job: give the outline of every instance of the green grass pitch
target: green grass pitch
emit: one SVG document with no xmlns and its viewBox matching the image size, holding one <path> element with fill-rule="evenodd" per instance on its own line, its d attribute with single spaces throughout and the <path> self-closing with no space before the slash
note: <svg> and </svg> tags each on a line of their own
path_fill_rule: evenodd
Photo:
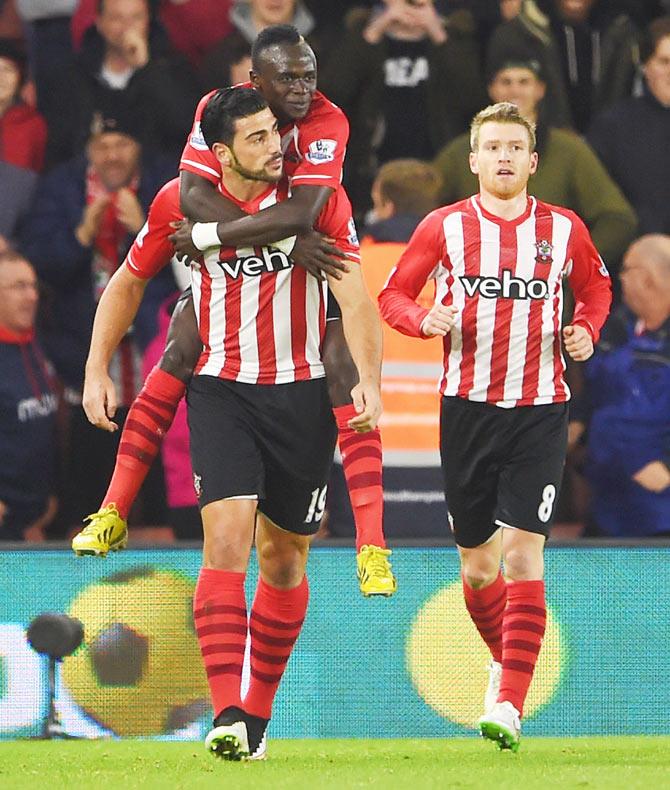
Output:
<svg viewBox="0 0 670 790">
<path fill-rule="evenodd" d="M 519 754 L 500 753 L 493 744 L 474 739 L 326 740 L 270 741 L 267 762 L 229 763 L 213 759 L 200 743 L 136 741 L 20 741 L 0 743 L 0 788 L 95 789 L 162 788 L 218 788 L 267 790 L 313 790 L 363 788 L 394 790 L 450 789 L 525 790 L 532 788 L 589 788 L 661 790 L 670 787 L 670 737 L 607 737 L 599 738 L 552 739 L 524 738 Z"/>
</svg>

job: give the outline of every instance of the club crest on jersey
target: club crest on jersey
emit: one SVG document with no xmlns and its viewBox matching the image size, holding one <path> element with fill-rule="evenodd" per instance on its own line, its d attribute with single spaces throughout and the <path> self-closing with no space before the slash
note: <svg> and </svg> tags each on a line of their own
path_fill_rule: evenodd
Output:
<svg viewBox="0 0 670 790">
<path fill-rule="evenodd" d="M 334 160 L 337 146 L 337 141 L 330 139 L 321 139 L 312 142 L 306 154 L 306 158 L 310 163 L 315 165 L 330 162 Z"/>
<path fill-rule="evenodd" d="M 234 278 L 242 276 L 254 277 L 266 273 L 283 271 L 292 267 L 292 263 L 288 256 L 280 250 L 273 248 L 261 247 L 261 255 L 250 255 L 233 259 L 215 261 L 225 275 Z"/>
<path fill-rule="evenodd" d="M 551 243 L 545 239 L 536 242 L 535 245 L 537 253 L 535 259 L 537 263 L 551 264 L 553 261 L 552 255 L 553 247 Z"/>
</svg>

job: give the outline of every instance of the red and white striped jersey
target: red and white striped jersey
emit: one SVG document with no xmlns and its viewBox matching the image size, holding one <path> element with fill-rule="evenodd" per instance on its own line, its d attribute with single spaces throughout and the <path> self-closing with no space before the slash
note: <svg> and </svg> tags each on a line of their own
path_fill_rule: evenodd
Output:
<svg viewBox="0 0 670 790">
<path fill-rule="evenodd" d="M 196 375 L 208 375 L 251 384 L 279 384 L 325 376 L 320 350 L 326 322 L 327 284 L 318 280 L 299 267 L 294 267 L 289 257 L 278 248 L 270 245 L 261 247 L 220 248 L 208 251 L 200 268 L 192 267 L 191 278 L 200 334 L 204 349 L 195 371 Z M 351 260 L 361 262 L 350 203 L 341 185 L 333 194 L 317 219 L 315 229 L 336 240 L 336 244 Z M 234 202 L 247 213 L 255 213 L 286 198 L 288 189 L 285 183 L 271 187 L 250 203 L 238 202 L 220 183 L 219 188 L 225 197 Z"/>
<path fill-rule="evenodd" d="M 179 205 L 179 179 L 175 178 L 168 182 L 159 190 L 151 204 L 145 224 L 138 233 L 125 259 L 125 265 L 132 274 L 142 279 L 150 279 L 170 262 L 175 250 L 168 237 L 174 230 L 171 226 L 172 222 L 183 218 Z"/>
<path fill-rule="evenodd" d="M 308 113 L 304 118 L 283 126 L 280 131 L 284 156 L 284 172 L 290 178 L 292 186 L 308 185 L 329 187 L 336 190 L 342 179 L 342 169 L 349 133 L 348 121 L 342 110 L 317 91 L 314 95 Z M 208 100 L 217 91 L 212 91 L 201 98 L 197 106 L 193 127 L 183 151 L 179 168 L 199 175 L 218 185 L 221 178 L 221 165 L 208 147 L 202 135 L 200 124 L 203 111 Z M 240 87 L 252 87 L 250 82 Z"/>
<path fill-rule="evenodd" d="M 561 320 L 563 305 L 563 278 L 567 276 L 576 301 L 572 323 L 585 326 L 596 342 L 611 305 L 610 278 L 583 222 L 571 211 L 529 198 L 525 213 L 509 222 L 487 212 L 476 196 L 431 212 L 418 227 L 379 297 L 381 314 L 390 325 L 405 334 L 422 337 L 420 326 L 428 311 L 414 301 L 429 278 L 435 280 L 435 301 L 459 308 L 455 324 L 444 339 L 444 371 L 440 384 L 441 394 L 494 404 L 506 408 L 566 401 L 571 395 L 563 376 L 565 366 L 561 345 Z"/>
</svg>

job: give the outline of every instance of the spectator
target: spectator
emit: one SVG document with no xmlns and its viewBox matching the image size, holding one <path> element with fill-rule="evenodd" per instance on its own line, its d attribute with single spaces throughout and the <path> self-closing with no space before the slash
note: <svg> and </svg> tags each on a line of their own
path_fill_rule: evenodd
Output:
<svg viewBox="0 0 670 790">
<path fill-rule="evenodd" d="M 670 103 L 670 15 L 655 20 L 649 27 L 643 42 L 641 52 L 645 82 L 644 96 L 622 101 L 597 117 L 588 135 L 589 140 L 614 179 L 619 185 L 639 216 L 641 233 L 657 233 L 670 234 Z"/>
<path fill-rule="evenodd" d="M 230 9 L 233 0 L 161 0 L 152 4 L 158 7 L 158 17 L 166 31 L 174 48 L 188 59 L 195 69 L 200 69 L 204 55 L 223 38 L 231 32 Z M 80 0 L 77 10 L 72 20 L 72 37 L 75 48 L 79 51 L 85 31 L 95 22 L 96 0 Z"/>
<path fill-rule="evenodd" d="M 96 509 L 110 475 L 116 452 L 116 436 L 97 430 L 88 422 L 81 407 L 81 393 L 95 305 L 111 275 L 122 261 L 135 235 L 143 226 L 147 209 L 158 188 L 170 175 L 170 166 L 141 150 L 131 118 L 99 118 L 92 130 L 85 154 L 56 168 L 44 177 L 38 189 L 36 201 L 23 236 L 24 247 L 33 261 L 41 280 L 50 287 L 52 298 L 45 317 L 49 331 L 45 341 L 50 356 L 64 384 L 69 416 L 69 445 L 74 451 L 68 462 L 63 517 L 69 525 Z M 150 283 L 132 334 L 124 339 L 115 359 L 115 380 L 120 397 L 120 418 L 139 390 L 140 354 L 155 333 L 157 306 L 176 288 L 171 274 L 168 270 Z"/>
<path fill-rule="evenodd" d="M 537 123 L 537 133 L 539 160 L 537 172 L 530 178 L 529 191 L 540 200 L 570 208 L 582 217 L 590 229 L 596 247 L 609 266 L 616 269 L 626 248 L 633 238 L 636 226 L 635 214 L 619 189 L 588 145 L 573 132 L 552 127 L 544 119 L 544 111 L 546 83 L 538 61 L 503 61 L 492 70 L 488 88 L 492 102 L 510 101 L 517 104 L 522 114 Z M 440 152 L 435 162 L 443 181 L 442 203 L 450 204 L 476 193 L 478 187 L 476 176 L 471 173 L 468 162 L 470 147 L 469 135 L 465 134 L 450 143 Z"/>
<path fill-rule="evenodd" d="M 43 539 L 42 531 L 55 514 L 56 504 L 53 496 L 55 480 L 55 435 L 57 400 L 47 365 L 35 337 L 34 326 L 38 300 L 37 278 L 31 265 L 17 252 L 5 247 L 0 253 L 0 443 L 3 463 L 0 468 L 0 540 Z"/>
<path fill-rule="evenodd" d="M 407 242 L 422 218 L 438 205 L 438 196 L 441 185 L 439 177 L 433 166 L 419 160 L 407 159 L 389 161 L 381 167 L 372 185 L 373 221 L 366 226 L 363 238 L 377 242 Z"/>
<path fill-rule="evenodd" d="M 236 0 L 230 12 L 230 17 L 234 30 L 216 46 L 212 49 L 205 59 L 203 73 L 204 82 L 211 88 L 225 87 L 231 67 L 231 53 L 250 52 L 251 45 L 260 31 L 271 25 L 284 24 L 291 24 L 303 35 L 314 50 L 318 60 L 320 52 L 319 42 L 315 34 L 315 19 L 301 0 Z M 248 68 L 242 80 L 247 82 L 249 75 Z"/>
<path fill-rule="evenodd" d="M 359 212 L 368 206 L 370 187 L 379 162 L 410 156 L 420 159 L 431 159 L 443 143 L 466 130 L 471 117 L 481 106 L 484 99 L 474 21 L 470 13 L 464 10 L 443 18 L 437 13 L 432 0 L 385 0 L 385 4 L 372 11 L 360 8 L 352 10 L 347 17 L 344 38 L 320 79 L 321 90 L 347 113 L 351 123 L 351 139 L 345 167 L 345 182 L 355 208 Z"/>
<path fill-rule="evenodd" d="M 225 39 L 226 46 L 215 49 L 205 61 L 202 74 L 202 82 L 206 90 L 213 90 L 223 87 L 246 83 L 249 79 L 251 67 L 251 45 L 243 35 L 232 34 Z"/>
<path fill-rule="evenodd" d="M 59 75 L 57 86 L 45 107 L 49 129 L 49 162 L 56 163 L 73 156 L 86 138 L 93 116 L 98 111 L 111 117 L 133 114 L 137 118 L 142 142 L 177 158 L 183 146 L 199 94 L 192 72 L 186 61 L 172 52 L 165 34 L 161 27 L 150 19 L 148 0 L 100 0 L 95 25 L 87 30 L 76 64 Z"/>
<path fill-rule="evenodd" d="M 595 355 L 586 365 L 586 384 L 581 400 L 575 401 L 569 439 L 574 444 L 587 426 L 587 455 L 584 469 L 591 486 L 591 512 L 595 534 L 614 537 L 658 537 L 670 535 L 670 235 L 645 235 L 632 244 L 625 257 L 621 277 L 624 304 L 609 320 Z"/>
<path fill-rule="evenodd" d="M 24 25 L 32 75 L 35 85 L 38 109 L 43 110 L 53 90 L 58 88 L 57 76 L 67 69 L 72 67 L 74 57 L 70 34 L 70 20 L 77 6 L 77 0 L 16 0 L 17 9 Z"/>
<path fill-rule="evenodd" d="M 512 20 L 503 24 L 494 32 L 489 45 L 488 59 L 489 63 L 500 63 L 510 59 L 538 60 L 547 76 L 547 120 L 554 126 L 572 126 L 581 132 L 587 130 L 592 115 L 631 93 L 638 64 L 639 34 L 630 17 L 609 0 L 525 0 L 520 13 Z"/>
<path fill-rule="evenodd" d="M 22 224 L 25 220 L 31 208 L 34 190 L 37 179 L 37 175 L 32 171 L 17 167 L 0 161 L 0 242 L 2 246 L 16 243 L 21 234 Z"/>
<path fill-rule="evenodd" d="M 13 43 L 5 39 L 0 39 L 0 159 L 10 165 L 39 172 L 43 166 L 47 135 L 46 123 L 40 114 L 21 99 L 20 92 L 24 81 L 26 62 L 23 55 Z"/>
</svg>

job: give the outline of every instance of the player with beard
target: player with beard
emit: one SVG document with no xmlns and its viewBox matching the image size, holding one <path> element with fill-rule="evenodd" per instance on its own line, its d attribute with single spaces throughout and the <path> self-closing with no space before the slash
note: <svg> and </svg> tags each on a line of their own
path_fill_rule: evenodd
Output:
<svg viewBox="0 0 670 790">
<path fill-rule="evenodd" d="M 277 687 L 304 618 L 308 596 L 305 568 L 310 542 L 324 511 L 326 484 L 334 446 L 335 427 L 328 399 L 320 351 L 326 324 L 327 285 L 291 263 L 280 241 L 271 246 L 210 248 L 191 271 L 199 330 L 199 358 L 188 396 L 192 459 L 205 536 L 202 567 L 194 600 L 194 617 L 211 691 L 216 722 L 206 742 L 211 752 L 225 759 L 260 759 L 265 755 L 265 732 Z M 234 88 L 214 93 L 203 115 L 203 131 L 223 169 L 218 191 L 250 214 L 287 199 L 287 181 L 279 182 L 283 164 L 276 121 L 261 94 L 250 89 Z M 355 423 L 362 431 L 374 428 L 380 412 L 381 335 L 378 314 L 363 285 L 357 243 L 349 237 L 351 206 L 341 186 L 316 219 L 316 228 L 330 237 L 351 266 L 341 279 L 329 281 L 342 309 L 342 323 L 361 380 L 352 393 L 357 407 Z M 146 282 L 168 263 L 174 250 L 168 238 L 173 221 L 181 216 L 176 178 L 159 192 L 149 212 L 148 223 L 104 293 L 95 320 L 88 369 L 103 369 L 134 316 Z M 244 587 L 246 568 L 255 538 L 260 571 L 248 629 Z M 241 698 L 242 662 L 248 632 L 251 640 L 249 691 Z M 108 419 L 103 410 L 90 417 L 100 421 Z M 162 405 L 153 401 L 152 407 L 160 417 Z"/>
<path fill-rule="evenodd" d="M 181 160 L 181 206 L 185 216 L 205 222 L 183 225 L 172 238 L 178 250 L 198 256 L 200 250 L 220 243 L 237 247 L 253 246 L 296 235 L 290 258 L 319 278 L 342 276 L 348 266 L 335 258 L 341 253 L 312 228 L 318 215 L 340 187 L 342 166 L 348 135 L 348 122 L 341 111 L 316 90 L 316 62 L 313 51 L 292 26 L 272 26 L 261 33 L 253 46 L 251 85 L 263 95 L 279 120 L 286 172 L 291 181 L 291 198 L 249 217 L 216 189 L 221 169 L 201 134 L 200 118 L 211 93 L 198 104 L 195 122 Z M 166 351 L 137 398 L 136 421 L 141 428 L 131 440 L 123 442 L 110 486 L 99 511 L 90 517 L 88 526 L 72 540 L 76 553 L 106 554 L 109 549 L 125 545 L 127 538 L 125 518 L 142 480 L 158 450 L 161 437 L 192 374 L 199 350 L 193 310 L 187 300 L 173 316 Z M 359 380 L 346 344 L 341 323 L 336 314 L 329 320 L 323 349 L 329 392 L 339 432 L 339 444 L 356 524 L 357 565 L 360 590 L 365 595 L 390 595 L 397 590 L 383 533 L 382 452 L 379 430 L 361 431 L 350 392 Z M 99 365 L 89 376 L 89 400 L 96 425 L 114 431 L 112 419 L 115 396 Z M 161 403 L 161 414 L 155 415 L 155 401 Z M 355 239 L 355 227 L 351 221 L 350 236 Z"/>
</svg>

